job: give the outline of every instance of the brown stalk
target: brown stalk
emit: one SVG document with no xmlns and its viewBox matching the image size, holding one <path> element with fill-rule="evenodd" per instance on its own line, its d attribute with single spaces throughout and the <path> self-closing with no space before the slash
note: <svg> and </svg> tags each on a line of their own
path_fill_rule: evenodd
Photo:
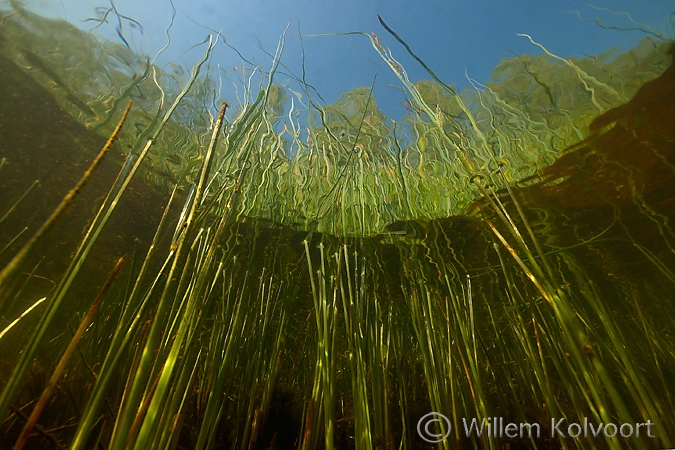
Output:
<svg viewBox="0 0 675 450">
<path fill-rule="evenodd" d="M 0 273 L 0 308 L 8 295 L 10 281 L 17 271 L 21 270 L 25 262 L 32 252 L 41 242 L 89 180 L 95 170 L 101 162 L 112 146 L 119 133 L 131 107 L 131 101 L 130 101 L 121 118 L 117 126 L 100 152 L 74 188 L 69 191 L 51 215 L 41 226 L 33 236 L 3 269 Z"/>
<path fill-rule="evenodd" d="M 109 288 L 114 280 L 124 260 L 122 256 L 118 261 L 89 310 L 67 348 L 42 393 L 40 398 L 23 429 L 12 450 L 21 450 L 26 443 L 43 410 L 44 410 L 59 379 L 66 367 L 68 362 L 78 345 L 84 333 L 91 323 L 96 312 Z"/>
<path fill-rule="evenodd" d="M 46 430 L 39 425 L 35 425 L 35 429 L 39 434 L 48 439 L 60 450 L 67 450 L 56 438 L 52 433 L 51 430 Z M 12 406 L 11 411 L 24 419 L 24 420 L 28 420 L 28 416 L 20 409 Z"/>
</svg>

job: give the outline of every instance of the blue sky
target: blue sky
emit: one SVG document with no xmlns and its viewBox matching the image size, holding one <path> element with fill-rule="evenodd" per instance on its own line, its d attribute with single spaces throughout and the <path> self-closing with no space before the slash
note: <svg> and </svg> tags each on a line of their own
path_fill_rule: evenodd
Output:
<svg viewBox="0 0 675 450">
<path fill-rule="evenodd" d="M 352 31 L 375 32 L 385 47 L 390 47 L 394 55 L 404 66 L 413 81 L 429 77 L 382 27 L 377 20 L 378 13 L 444 81 L 466 87 L 465 73 L 480 82 L 488 81 L 493 68 L 504 58 L 523 53 L 539 54 L 540 50 L 517 33 L 526 33 L 558 55 L 568 57 L 598 54 L 612 47 L 627 49 L 635 45 L 644 34 L 636 31 L 608 30 L 582 18 L 601 19 L 607 26 L 634 27 L 625 12 L 635 21 L 654 28 L 673 39 L 675 0 L 597 0 L 585 1 L 523 0 L 420 0 L 416 1 L 352 0 L 173 0 L 177 11 L 171 34 L 172 44 L 157 62 L 161 65 L 173 62 L 190 67 L 203 53 L 203 47 L 191 48 L 204 39 L 211 29 L 219 30 L 231 45 L 264 70 L 270 68 L 271 60 L 260 48 L 273 53 L 281 34 L 290 21 L 283 61 L 296 75 L 301 73 L 301 52 L 298 26 L 305 35 L 337 33 Z M 400 116 L 405 113 L 402 94 L 387 85 L 396 81 L 364 36 L 303 36 L 308 83 L 316 86 L 327 102 L 334 102 L 342 92 L 371 83 L 377 72 L 376 97 L 381 107 L 389 115 Z M 140 52 L 154 56 L 166 43 L 165 31 L 171 20 L 172 10 L 169 0 L 114 0 L 117 12 L 142 24 L 144 33 L 129 20 L 122 20 L 121 34 L 131 47 Z M 98 17 L 111 6 L 110 0 L 28 0 L 26 7 L 43 15 L 65 18 L 80 28 L 91 29 L 97 23 L 88 19 Z M 223 45 L 215 51 L 213 61 L 221 66 L 229 77 L 236 79 L 243 62 Z M 123 42 L 117 33 L 119 24 L 110 14 L 107 22 L 93 31 L 104 37 Z"/>
</svg>

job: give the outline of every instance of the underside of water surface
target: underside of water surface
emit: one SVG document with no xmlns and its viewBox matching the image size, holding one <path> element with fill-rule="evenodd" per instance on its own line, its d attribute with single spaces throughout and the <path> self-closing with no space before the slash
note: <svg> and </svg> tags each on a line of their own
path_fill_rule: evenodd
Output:
<svg viewBox="0 0 675 450">
<path fill-rule="evenodd" d="M 237 104 L 221 104 L 219 79 L 209 71 L 219 35 L 209 35 L 200 47 L 203 57 L 189 73 L 166 72 L 121 44 L 101 41 L 63 21 L 43 19 L 15 5 L 0 13 L 0 440 L 0 448 L 152 449 L 465 449 L 660 449 L 675 446 L 675 301 L 675 76 L 672 44 L 650 32 L 634 49 L 575 59 L 559 58 L 528 35 L 539 56 L 517 55 L 495 68 L 491 82 L 461 91 L 435 76 L 432 61 L 423 62 L 429 79 L 412 83 L 395 53 L 415 52 L 383 22 L 379 33 L 391 33 L 402 46 L 384 48 L 375 33 L 356 33 L 399 82 L 409 113 L 394 121 L 379 110 L 372 86 L 361 86 L 328 105 L 313 87 L 283 64 L 283 35 L 270 68 L 252 70 L 242 79 Z M 294 82 L 292 89 L 275 81 L 282 76 Z"/>
</svg>

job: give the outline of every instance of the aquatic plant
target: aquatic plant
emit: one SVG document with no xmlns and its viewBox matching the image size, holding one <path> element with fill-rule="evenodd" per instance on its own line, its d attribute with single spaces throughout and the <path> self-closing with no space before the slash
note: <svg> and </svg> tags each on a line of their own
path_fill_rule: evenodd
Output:
<svg viewBox="0 0 675 450">
<path fill-rule="evenodd" d="M 523 55 L 501 63 L 491 83 L 461 92 L 444 83 L 381 18 L 381 24 L 428 72 L 432 80 L 411 83 L 404 67 L 374 34 L 360 33 L 400 81 L 411 111 L 400 124 L 386 117 L 378 108 L 372 85 L 346 92 L 335 104 L 326 105 L 305 79 L 291 75 L 300 88 L 291 95 L 274 81 L 280 72 L 285 33 L 266 74 L 253 70 L 243 87 L 239 104 L 219 104 L 217 116 L 207 105 L 215 102 L 216 82 L 203 73 L 221 36 L 210 36 L 202 43 L 203 55 L 188 76 L 169 75 L 118 48 L 91 46 L 93 53 L 127 58 L 129 72 L 119 71 L 98 89 L 106 95 L 79 95 L 80 79 L 56 61 L 27 53 L 12 39 L 2 44 L 4 55 L 33 62 L 35 78 L 58 79 L 56 97 L 90 132 L 111 134 L 106 152 L 116 136 L 128 151 L 66 269 L 41 303 L 24 294 L 40 272 L 38 245 L 91 175 L 90 170 L 30 240 L 21 232 L 7 240 L 7 252 L 21 246 L 0 274 L 0 309 L 8 325 L 0 335 L 0 344 L 14 348 L 3 373 L 0 406 L 3 433 L 20 449 L 40 413 L 51 428 L 35 427 L 43 436 L 71 448 L 422 448 L 416 421 L 430 410 L 446 415 L 455 434 L 437 445 L 444 448 L 502 448 L 501 435 L 461 436 L 465 419 L 504 416 L 508 421 L 548 423 L 554 418 L 590 418 L 595 424 L 653 422 L 657 440 L 522 438 L 510 442 L 511 448 L 645 448 L 671 446 L 675 423 L 667 413 L 675 408 L 668 384 L 675 370 L 675 349 L 665 330 L 672 329 L 673 237 L 672 220 L 672 131 L 635 104 L 652 85 L 669 83 L 666 46 L 650 38 L 621 58 L 562 59 L 546 50 L 538 57 Z M 109 227 L 145 166 L 164 207 L 148 240 L 137 242 L 121 270 L 117 265 L 94 301 L 78 298 L 85 268 L 106 259 L 95 248 L 118 231 Z M 3 33 L 10 37 L 31 34 L 43 46 L 36 17 L 16 6 L 16 15 L 3 17 Z M 657 183 L 642 175 L 643 160 L 632 159 L 630 151 L 607 151 L 617 136 L 645 151 Z M 90 310 L 72 339 L 59 339 L 67 330 L 57 319 Z M 12 216 L 32 194 L 35 182 L 16 194 L 0 221 Z M 32 387 L 25 379 L 40 379 L 36 358 L 52 376 L 45 390 Z M 648 268 L 648 276 L 637 276 L 625 265 L 624 250 Z M 126 122 L 120 109 L 130 96 L 135 102 Z M 451 430 L 438 421 L 439 436 Z M 199 113 L 189 124 L 185 111 Z M 114 261 L 128 251 L 115 248 Z M 32 418 L 23 412 L 35 403 Z"/>
</svg>

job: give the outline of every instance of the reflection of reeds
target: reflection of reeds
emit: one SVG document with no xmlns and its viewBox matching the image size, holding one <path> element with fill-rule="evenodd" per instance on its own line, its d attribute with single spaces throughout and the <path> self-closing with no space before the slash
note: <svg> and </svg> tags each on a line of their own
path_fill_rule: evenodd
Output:
<svg viewBox="0 0 675 450">
<path fill-rule="evenodd" d="M 539 115 L 515 102 L 510 91 L 495 85 L 469 95 L 442 83 L 411 83 L 404 68 L 374 35 L 365 35 L 402 83 L 414 111 L 406 124 L 389 123 L 375 104 L 372 85 L 347 94 L 334 105 L 320 105 L 305 82 L 307 126 L 300 125 L 294 100 L 286 121 L 280 88 L 274 82 L 283 46 L 282 39 L 267 83 L 257 94 L 247 84 L 245 98 L 231 122 L 225 124 L 225 104 L 203 135 L 189 137 L 199 143 L 199 154 L 182 172 L 181 185 L 175 185 L 147 251 L 131 266 L 127 292 L 110 292 L 114 298 L 91 324 L 92 336 L 77 332 L 84 367 L 63 376 L 92 383 L 83 395 L 75 432 L 67 437 L 75 450 L 101 444 L 108 448 L 272 448 L 283 430 L 273 429 L 278 392 L 292 391 L 296 411 L 280 408 L 295 420 L 295 439 L 289 444 L 298 448 L 418 448 L 416 421 L 429 410 L 444 413 L 455 430 L 440 448 L 500 448 L 505 444 L 496 436 L 462 438 L 463 419 L 508 416 L 510 421 L 549 423 L 551 418 L 589 418 L 598 423 L 654 421 L 659 445 L 670 446 L 675 424 L 668 414 L 675 406 L 668 392 L 675 351 L 643 306 L 639 293 L 631 299 L 633 335 L 649 343 L 647 352 L 633 344 L 622 319 L 615 315 L 597 280 L 573 250 L 604 243 L 599 237 L 564 248 L 553 248 L 543 239 L 554 239 L 558 225 L 543 205 L 535 208 L 546 217 L 532 224 L 533 205 L 521 204 L 514 180 L 556 156 L 572 140 L 581 138 L 587 117 L 577 111 L 541 108 Z M 91 260 L 92 248 L 141 164 L 178 127 L 173 116 L 199 82 L 198 76 L 215 45 L 210 39 L 203 57 L 171 105 L 164 111 L 164 89 L 156 82 L 162 101 L 90 226 L 65 276 L 48 298 L 50 308 L 28 339 L 0 396 L 0 417 L 19 410 L 15 402 L 48 326 L 83 265 Z M 523 439 L 514 444 L 542 448 L 624 448 L 627 443 L 613 439 L 579 442 Z M 667 261 L 626 233 L 628 242 L 668 281 L 675 280 Z M 669 243 L 669 223 L 636 192 L 633 198 Z M 484 208 L 464 221 L 460 233 L 438 218 L 463 213 L 473 201 Z M 554 104 L 554 89 L 533 68 L 542 61 L 518 58 Z M 591 103 L 599 109 L 615 105 L 607 100 L 598 89 Z M 5 288 L 19 281 L 10 265 L 1 280 Z M 574 74 L 588 86 L 597 79 L 574 65 Z M 569 128 L 563 137 L 554 124 L 564 116 Z M 650 440 L 633 440 L 630 448 L 649 448 Z M 183 204 L 177 207 L 181 187 L 188 187 Z M 474 260 L 492 264 L 478 272 Z"/>
</svg>

